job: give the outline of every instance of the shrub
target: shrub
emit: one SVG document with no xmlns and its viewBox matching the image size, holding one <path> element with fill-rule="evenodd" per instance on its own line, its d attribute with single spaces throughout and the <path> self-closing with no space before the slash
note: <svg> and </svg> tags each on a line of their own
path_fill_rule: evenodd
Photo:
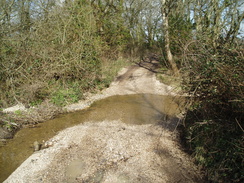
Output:
<svg viewBox="0 0 244 183">
<path fill-rule="evenodd" d="M 243 139 L 243 126 L 244 96 L 243 89 L 244 73 L 243 56 L 242 49 L 231 49 L 223 47 L 216 50 L 201 42 L 195 44 L 189 45 L 185 59 L 185 66 L 184 71 L 188 73 L 188 79 L 186 84 L 191 94 L 195 97 L 190 111 L 188 112 L 185 123 L 185 138 L 188 147 L 192 152 L 197 162 L 204 167 L 209 181 L 216 182 L 242 182 L 244 178 L 240 171 L 244 168 Z"/>
<path fill-rule="evenodd" d="M 89 6 L 78 6 L 77 3 L 73 3 L 68 7 L 63 7 L 63 9 L 54 9 L 49 15 L 47 19 L 43 20 L 35 21 L 32 31 L 15 34 L 11 37 L 7 35 L 2 38 L 0 60 L 0 88 L 2 92 L 0 100 L 5 102 L 0 105 L 6 106 L 13 103 L 17 100 L 24 103 L 39 103 L 53 94 L 55 90 L 60 93 L 66 96 L 65 92 L 60 92 L 58 88 L 62 87 L 67 88 L 70 84 L 75 82 L 79 89 L 87 90 L 93 87 L 96 82 L 101 78 L 101 56 L 103 44 L 96 32 L 96 26 L 91 7 Z M 73 91 L 72 87 L 68 92 L 69 98 Z M 80 95 L 75 94 L 76 97 L 80 97 Z M 78 98 L 71 100 L 76 101 Z"/>
</svg>

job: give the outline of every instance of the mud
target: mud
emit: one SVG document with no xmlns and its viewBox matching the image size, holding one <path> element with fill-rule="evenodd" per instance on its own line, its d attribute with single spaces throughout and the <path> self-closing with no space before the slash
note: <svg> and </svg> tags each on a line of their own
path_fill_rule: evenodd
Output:
<svg viewBox="0 0 244 183">
<path fill-rule="evenodd" d="M 4 180 L 27 158 L 32 154 L 34 150 L 39 148 L 39 146 L 32 147 L 34 143 L 38 142 L 42 144 L 50 138 L 56 135 L 60 131 L 66 128 L 89 121 L 101 121 L 105 120 L 109 121 L 116 120 L 120 120 L 125 123 L 132 124 L 160 124 L 169 130 L 174 131 L 179 122 L 179 118 L 184 108 L 184 97 L 174 96 L 166 96 L 147 94 L 137 94 L 135 95 L 128 95 L 112 96 L 93 103 L 90 107 L 85 109 L 85 110 L 64 114 L 56 118 L 37 125 L 32 128 L 24 128 L 17 132 L 13 139 L 9 140 L 5 146 L 0 149 L 0 182 Z"/>
<path fill-rule="evenodd" d="M 109 183 L 114 182 L 118 183 L 127 182 L 163 183 L 176 182 L 201 182 L 201 179 L 190 158 L 181 151 L 174 134 L 165 130 L 161 126 L 155 125 L 136 125 L 126 124 L 119 121 L 105 121 L 96 123 L 87 123 L 67 129 L 61 132 L 49 141 L 53 142 L 53 146 L 35 153 L 22 164 L 6 182 L 28 182 L 32 183 L 43 182 L 47 183 L 58 182 L 103 182 Z"/>
<path fill-rule="evenodd" d="M 159 97 L 156 105 L 151 105 L 152 98 L 146 97 L 147 105 L 142 104 L 136 100 L 133 101 L 143 107 L 139 107 L 137 111 L 129 107 L 125 107 L 134 115 L 129 116 L 127 110 L 123 110 L 123 100 L 113 105 L 107 101 L 102 106 L 108 109 L 106 113 L 98 112 L 93 114 L 96 118 L 95 122 L 90 122 L 89 117 L 85 118 L 86 123 L 69 128 L 62 131 L 48 141 L 49 147 L 33 154 L 23 163 L 11 175 L 5 182 L 46 182 L 90 182 L 112 182 L 116 183 L 129 182 L 161 183 L 186 182 L 202 182 L 200 173 L 189 156 L 184 153 L 181 149 L 178 141 L 176 128 L 179 123 L 178 119 L 184 111 L 184 105 L 177 109 L 177 114 L 170 114 L 175 105 L 165 105 Z M 169 95 L 173 97 L 179 96 L 176 90 L 172 87 L 159 82 L 156 78 L 154 70 L 158 63 L 151 59 L 147 64 L 141 64 L 141 66 L 132 66 L 122 70 L 117 78 L 108 89 L 103 90 L 100 94 L 88 96 L 88 100 L 77 103 L 66 107 L 66 111 L 72 111 L 84 109 L 91 105 L 94 101 L 116 95 L 121 95 L 142 94 L 146 96 L 155 95 Z M 69 124 L 72 119 L 72 114 L 64 120 L 65 124 Z M 95 104 L 85 110 L 87 115 L 93 107 L 99 107 Z M 164 112 L 159 112 L 160 106 L 164 108 Z M 131 116 L 133 116 L 138 116 L 138 122 Z M 144 121 L 143 116 L 149 117 Z M 81 114 L 79 122 L 83 119 Z M 111 116 L 116 118 L 105 118 Z M 168 114 L 164 113 L 169 110 Z"/>
</svg>

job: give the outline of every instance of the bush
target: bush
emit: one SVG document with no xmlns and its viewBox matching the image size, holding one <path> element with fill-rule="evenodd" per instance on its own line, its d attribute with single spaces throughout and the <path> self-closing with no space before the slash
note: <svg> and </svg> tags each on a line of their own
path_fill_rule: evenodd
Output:
<svg viewBox="0 0 244 183">
<path fill-rule="evenodd" d="M 5 106 L 16 102 L 15 99 L 24 103 L 36 103 L 47 98 L 54 93 L 59 93 L 59 87 L 67 88 L 72 83 L 79 84 L 78 88 L 82 90 L 87 90 L 94 87 L 94 85 L 101 76 L 101 56 L 103 44 L 96 32 L 96 26 L 91 7 L 89 6 L 78 6 L 77 3 L 73 3 L 68 7 L 61 9 L 57 9 L 50 13 L 48 19 L 37 21 L 35 22 L 31 31 L 12 35 L 12 37 L 6 35 L 2 38 L 0 60 L 1 60 L 0 69 L 0 88 L 2 92 L 0 100 L 5 102 L 0 105 Z M 75 95 L 78 97 L 75 101 L 81 96 Z"/>
<path fill-rule="evenodd" d="M 244 95 L 243 90 L 244 72 L 244 64 L 242 49 L 231 49 L 223 47 L 216 50 L 201 42 L 195 44 L 189 45 L 185 59 L 185 66 L 184 71 L 188 73 L 188 78 L 186 84 L 191 94 L 195 97 L 191 109 L 188 113 L 186 118 L 184 136 L 188 147 L 194 155 L 196 160 L 205 170 L 209 181 L 216 182 L 242 182 L 244 178 L 240 171 L 243 170 L 244 155 L 243 151 L 244 147 L 243 142 L 243 127 Z"/>
</svg>

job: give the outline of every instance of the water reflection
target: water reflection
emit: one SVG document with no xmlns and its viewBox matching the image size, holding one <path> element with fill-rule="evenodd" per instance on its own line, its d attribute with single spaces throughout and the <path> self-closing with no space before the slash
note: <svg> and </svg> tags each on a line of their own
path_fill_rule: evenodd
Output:
<svg viewBox="0 0 244 183">
<path fill-rule="evenodd" d="M 184 100 L 182 97 L 164 96 L 148 94 L 139 94 L 141 95 L 136 95 L 114 96 L 98 101 L 91 105 L 91 107 L 85 110 L 79 111 L 73 113 L 63 114 L 56 118 L 40 124 L 35 128 L 25 128 L 16 133 L 15 137 L 8 142 L 6 146 L 0 148 L 0 183 L 4 180 L 27 158 L 33 153 L 33 142 L 36 141 L 40 142 L 45 141 L 57 134 L 61 130 L 84 122 L 91 121 L 116 120 L 120 120 L 125 123 L 142 125 L 140 124 L 159 124 L 170 130 L 174 130 L 179 121 L 176 115 L 180 113 L 183 109 L 184 104 Z"/>
</svg>

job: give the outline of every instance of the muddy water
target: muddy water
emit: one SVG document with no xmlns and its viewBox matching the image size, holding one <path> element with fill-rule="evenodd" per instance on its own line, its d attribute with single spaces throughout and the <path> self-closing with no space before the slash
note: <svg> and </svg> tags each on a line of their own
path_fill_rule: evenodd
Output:
<svg viewBox="0 0 244 183">
<path fill-rule="evenodd" d="M 54 136 L 61 130 L 84 122 L 91 121 L 113 120 L 117 120 L 119 119 L 126 123 L 135 124 L 159 124 L 170 130 L 174 130 L 180 120 L 176 117 L 183 109 L 184 103 L 184 99 L 177 97 L 146 94 L 142 94 L 139 95 L 114 96 L 95 102 L 92 106 L 85 110 L 75 112 L 61 115 L 54 119 L 40 124 L 34 128 L 25 128 L 16 133 L 15 137 L 9 141 L 6 146 L 0 148 L 0 183 L 4 180 L 27 158 L 33 153 L 33 143 L 36 141 L 41 142 L 45 141 Z"/>
</svg>

